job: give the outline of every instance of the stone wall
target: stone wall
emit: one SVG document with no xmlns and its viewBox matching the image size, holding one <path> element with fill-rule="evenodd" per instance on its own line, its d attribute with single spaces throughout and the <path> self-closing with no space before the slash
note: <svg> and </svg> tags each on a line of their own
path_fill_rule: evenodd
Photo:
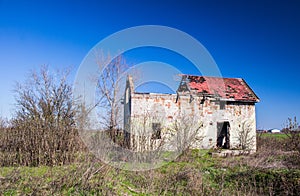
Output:
<svg viewBox="0 0 300 196">
<path fill-rule="evenodd" d="M 231 101 L 223 102 L 214 98 L 210 97 L 205 98 L 196 96 L 184 95 L 177 97 L 177 94 L 133 93 L 131 88 L 125 91 L 124 117 L 125 129 L 128 135 L 129 148 L 139 151 L 148 150 L 152 150 L 165 144 L 165 149 L 170 150 L 179 146 L 186 145 L 184 139 L 192 142 L 189 147 L 193 148 L 208 149 L 216 147 L 218 133 L 217 124 L 223 122 L 228 122 L 230 126 L 229 131 L 230 149 L 239 149 L 245 146 L 253 151 L 256 151 L 256 132 L 255 107 L 254 103 L 247 103 Z M 157 139 L 153 133 L 159 124 L 161 137 Z M 176 134 L 181 126 L 183 134 L 179 140 Z M 193 130 L 189 134 L 185 133 L 187 129 Z M 178 139 L 171 141 L 172 136 Z M 197 133 L 192 133 L 194 129 Z M 168 143 L 166 148 L 166 143 Z"/>
</svg>

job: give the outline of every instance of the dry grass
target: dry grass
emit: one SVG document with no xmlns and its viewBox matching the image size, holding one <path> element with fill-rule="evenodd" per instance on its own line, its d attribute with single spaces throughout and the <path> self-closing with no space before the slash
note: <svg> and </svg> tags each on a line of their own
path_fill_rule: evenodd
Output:
<svg viewBox="0 0 300 196">
<path fill-rule="evenodd" d="M 66 145 L 64 151 L 60 151 L 59 156 L 52 156 L 40 161 L 38 167 L 28 167 L 23 165 L 35 166 L 30 161 L 34 160 L 30 151 L 26 151 L 23 144 L 34 144 L 40 145 L 41 152 L 48 151 L 47 146 L 41 146 L 46 143 L 41 143 L 46 137 L 41 134 L 32 138 L 29 134 L 11 129 L 1 128 L 1 164 L 11 167 L 0 167 L 0 195 L 92 195 L 96 194 L 105 195 L 172 195 L 176 194 L 187 195 L 296 195 L 300 190 L 300 180 L 299 156 L 296 151 L 289 151 L 288 140 L 269 137 L 258 137 L 258 151 L 254 155 L 246 156 L 219 158 L 212 158 L 207 151 L 189 150 L 175 160 L 155 170 L 136 172 L 121 170 L 102 163 L 84 150 L 84 147 L 78 144 L 78 137 L 75 132 L 64 137 L 64 141 L 57 139 L 52 141 Z M 55 165 L 61 158 L 65 160 Z M 30 149 L 27 145 L 26 149 Z M 15 157 L 23 157 L 18 159 Z"/>
</svg>

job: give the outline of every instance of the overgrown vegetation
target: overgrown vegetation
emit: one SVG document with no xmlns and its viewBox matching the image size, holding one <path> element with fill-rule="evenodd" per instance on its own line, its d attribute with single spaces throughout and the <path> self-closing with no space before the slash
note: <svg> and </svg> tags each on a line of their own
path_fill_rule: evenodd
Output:
<svg viewBox="0 0 300 196">
<path fill-rule="evenodd" d="M 284 140 L 273 137 L 262 137 L 258 134 L 258 152 L 249 156 L 245 156 L 221 158 L 213 158 L 208 150 L 190 150 L 175 160 L 155 170 L 143 171 L 136 172 L 132 171 L 121 170 L 102 163 L 91 155 L 87 155 L 81 154 L 75 162 L 66 165 L 51 167 L 47 166 L 31 167 L 18 166 L 14 167 L 0 167 L 0 195 L 7 195 L 31 194 L 44 195 L 62 194 L 79 195 L 97 194 L 106 195 L 172 195 L 176 194 L 183 195 L 297 195 L 300 190 L 300 165 L 289 161 L 293 154 L 285 149 Z M 283 142 L 281 147 L 277 142 Z"/>
<path fill-rule="evenodd" d="M 14 118 L 10 121 L 0 119 L 0 195 L 148 195 L 293 195 L 297 195 L 300 191 L 300 152 L 299 147 L 300 141 L 298 124 L 296 120 L 289 119 L 287 126 L 284 130 L 286 134 L 257 134 L 257 152 L 248 156 L 243 156 L 222 158 L 210 156 L 213 150 L 187 150 L 175 160 L 166 164 L 158 169 L 145 171 L 128 171 L 115 168 L 103 163 L 87 151 L 78 136 L 78 128 L 75 122 L 77 114 L 81 109 L 74 104 L 75 100 L 72 96 L 71 87 L 67 82 L 65 73 L 60 76 L 50 74 L 44 66 L 39 74 L 33 72 L 28 82 L 17 86 L 16 91 L 17 108 Z M 247 129 L 243 129 L 243 143 L 246 150 L 248 136 Z M 108 123 L 109 127 L 114 125 Z"/>
<path fill-rule="evenodd" d="M 15 89 L 16 107 L 14 117 L 10 122 L 10 126 L 4 126 L 3 122 L 0 138 L 1 140 L 0 148 L 1 146 L 0 160 L 2 166 L 20 165 L 31 166 L 48 165 L 48 166 L 72 163 L 78 150 L 81 150 L 82 146 L 79 139 L 75 123 L 75 116 L 77 111 L 72 95 L 72 87 L 67 82 L 67 72 L 54 74 L 49 71 L 47 67 L 42 67 L 40 72 L 31 72 L 27 81 L 22 84 L 18 83 Z"/>
<path fill-rule="evenodd" d="M 290 118 L 288 118 L 287 124 L 283 131 L 285 132 L 287 137 L 288 137 L 289 145 L 288 144 L 289 150 L 294 151 L 298 151 L 299 154 L 300 152 L 300 128 L 296 118 L 295 116 L 294 119 Z"/>
</svg>

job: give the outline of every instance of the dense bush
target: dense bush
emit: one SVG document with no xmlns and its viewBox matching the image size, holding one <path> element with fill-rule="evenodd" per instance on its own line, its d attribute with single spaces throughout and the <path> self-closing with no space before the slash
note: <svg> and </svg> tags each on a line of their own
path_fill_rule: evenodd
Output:
<svg viewBox="0 0 300 196">
<path fill-rule="evenodd" d="M 74 105 L 74 100 L 72 96 L 72 88 L 67 82 L 67 74 L 51 74 L 46 67 L 42 67 L 39 73 L 33 72 L 25 83 L 21 84 L 17 84 L 15 91 L 16 103 L 16 107 L 14 117 L 11 121 L 9 127 L 2 127 L 0 144 L 1 150 L 0 157 L 1 165 L 26 165 L 30 166 L 49 165 L 58 165 L 72 162 L 76 153 L 82 146 L 79 139 L 75 121 L 77 109 Z"/>
</svg>

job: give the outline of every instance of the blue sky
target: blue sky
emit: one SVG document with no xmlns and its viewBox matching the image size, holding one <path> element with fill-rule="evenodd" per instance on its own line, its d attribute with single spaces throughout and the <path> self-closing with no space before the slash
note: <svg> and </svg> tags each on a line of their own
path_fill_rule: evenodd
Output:
<svg viewBox="0 0 300 196">
<path fill-rule="evenodd" d="M 242 1 L 238 0 L 182 1 L 161 0 L 129 1 L 53 1 L 30 1 L 0 0 L 0 87 L 1 91 L 0 102 L 0 115 L 9 117 L 13 109 L 13 89 L 16 81 L 24 81 L 30 70 L 35 69 L 44 64 L 54 68 L 72 67 L 74 72 L 70 77 L 74 77 L 76 70 L 89 50 L 101 40 L 113 33 L 126 28 L 139 25 L 164 25 L 179 29 L 191 35 L 201 42 L 212 55 L 224 77 L 237 77 L 244 78 L 260 98 L 261 102 L 257 104 L 257 127 L 266 129 L 275 127 L 281 128 L 288 117 L 300 116 L 300 107 L 299 100 L 300 94 L 299 81 L 300 65 L 300 2 L 296 0 L 281 1 L 277 0 L 249 0 Z M 185 70 L 193 75 L 193 70 Z"/>
</svg>

